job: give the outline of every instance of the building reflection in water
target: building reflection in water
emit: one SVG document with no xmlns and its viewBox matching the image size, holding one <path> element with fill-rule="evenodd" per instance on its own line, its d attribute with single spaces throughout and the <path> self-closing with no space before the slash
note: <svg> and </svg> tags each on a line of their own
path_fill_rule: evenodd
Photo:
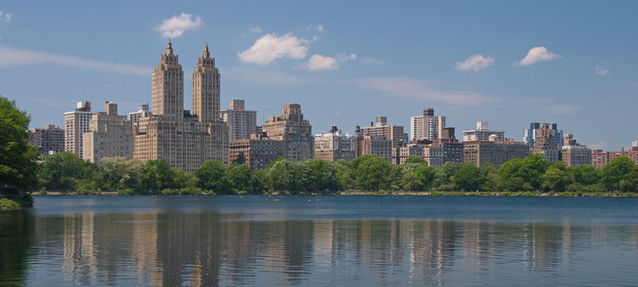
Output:
<svg viewBox="0 0 638 287">
<path fill-rule="evenodd" d="M 470 274 L 479 274 L 496 266 L 509 266 L 515 262 L 520 270 L 543 272 L 569 267 L 573 259 L 596 245 L 609 244 L 609 238 L 616 238 L 613 244 L 628 246 L 632 252 L 638 253 L 638 228 L 634 226 L 574 225 L 567 222 L 557 224 L 422 220 L 318 220 L 266 221 L 244 220 L 240 215 L 205 212 L 193 213 L 167 212 L 161 213 L 109 214 L 70 214 L 59 216 L 38 217 L 36 221 L 36 246 L 42 257 L 63 259 L 59 267 L 65 280 L 81 286 L 111 283 L 118 285 L 175 286 L 299 285 L 305 282 L 317 282 L 321 285 L 333 285 L 345 280 L 387 280 L 408 277 L 408 283 L 417 285 L 426 281 L 434 285 L 449 285 L 449 271 L 459 268 Z"/>
</svg>

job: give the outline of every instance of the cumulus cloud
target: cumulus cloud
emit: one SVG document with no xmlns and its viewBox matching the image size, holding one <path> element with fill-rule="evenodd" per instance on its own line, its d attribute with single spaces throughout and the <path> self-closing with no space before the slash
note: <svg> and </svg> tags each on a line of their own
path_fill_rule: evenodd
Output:
<svg viewBox="0 0 638 287">
<path fill-rule="evenodd" d="M 560 56 L 556 54 L 551 52 L 546 48 L 542 46 L 537 46 L 539 47 L 534 47 L 530 49 L 525 57 L 513 65 L 518 66 L 526 66 L 534 64 L 540 62 L 547 61 L 555 59 L 560 58 Z"/>
<path fill-rule="evenodd" d="M 494 66 L 495 58 L 478 54 L 477 55 L 473 55 L 466 59 L 465 61 L 456 63 L 456 70 L 465 71 L 480 71 L 490 66 Z"/>
<path fill-rule="evenodd" d="M 313 54 L 309 59 L 306 65 L 306 69 L 314 71 L 321 70 L 334 70 L 339 68 L 339 63 L 337 59 L 333 57 L 325 56 L 318 54 Z"/>
<path fill-rule="evenodd" d="M 44 52 L 11 48 L 7 47 L 0 47 L 0 67 L 21 66 L 37 64 L 50 64 L 98 71 L 119 73 L 129 75 L 136 75 L 149 76 L 152 70 L 147 67 L 126 64 L 112 63 L 98 61 L 85 59 L 72 56 L 62 55 Z"/>
<path fill-rule="evenodd" d="M 10 22 L 12 18 L 12 14 L 6 12 L 0 11 L 0 21 L 6 22 Z"/>
<path fill-rule="evenodd" d="M 368 89 L 395 96 L 416 99 L 429 100 L 436 101 L 458 106 L 477 106 L 492 101 L 493 98 L 474 92 L 466 91 L 446 91 L 434 87 L 428 82 L 411 78 L 395 77 L 380 77 L 378 78 L 367 78 L 355 80 L 355 84 L 361 88 Z"/>
<path fill-rule="evenodd" d="M 605 67 L 600 65 L 596 65 L 594 68 L 594 70 L 596 74 L 604 77 L 610 74 L 610 71 Z"/>
<path fill-rule="evenodd" d="M 196 29 L 201 26 L 202 22 L 200 16 L 194 16 L 191 14 L 185 13 L 181 13 L 179 16 L 175 16 L 167 19 L 164 19 L 160 25 L 154 27 L 154 31 L 155 30 L 161 33 L 164 38 L 176 38 L 181 36 L 184 32 L 188 30 L 192 30 Z"/>
<path fill-rule="evenodd" d="M 260 65 L 267 65 L 280 58 L 285 57 L 295 59 L 302 59 L 306 57 L 308 50 L 308 44 L 311 41 L 297 37 L 291 33 L 288 33 L 282 36 L 273 33 L 269 33 L 257 39 L 251 47 L 244 51 L 238 53 L 239 59 L 244 62 L 253 63 Z"/>
</svg>

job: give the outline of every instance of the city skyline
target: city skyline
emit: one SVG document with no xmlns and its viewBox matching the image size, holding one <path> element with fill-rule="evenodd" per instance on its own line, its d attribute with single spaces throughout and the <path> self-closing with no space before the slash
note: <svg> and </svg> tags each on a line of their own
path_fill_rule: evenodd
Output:
<svg viewBox="0 0 638 287">
<path fill-rule="evenodd" d="M 168 38 L 172 39 L 177 53 L 184 57 L 184 70 L 191 70 L 206 40 L 220 68 L 222 81 L 221 102 L 226 103 L 232 99 L 246 99 L 249 109 L 258 111 L 257 123 L 262 124 L 269 115 L 278 114 L 282 104 L 299 103 L 318 134 L 336 124 L 346 132 L 353 132 L 356 125 L 365 126 L 377 116 L 388 116 L 389 124 L 409 127 L 409 116 L 418 115 L 424 107 L 434 107 L 438 113 L 447 116 L 447 125 L 462 130 L 471 129 L 477 121 L 489 121 L 492 128 L 505 131 L 505 137 L 521 140 L 524 128 L 531 122 L 557 122 L 566 131 L 577 135 L 580 142 L 593 148 L 617 150 L 637 139 L 632 125 L 638 118 L 631 108 L 636 104 L 636 58 L 632 53 L 638 46 L 638 41 L 622 28 L 638 21 L 630 13 L 637 3 L 616 2 L 612 4 L 571 2 L 551 3 L 554 11 L 544 10 L 547 5 L 500 2 L 485 5 L 459 2 L 402 4 L 396 9 L 389 3 L 363 8 L 362 2 L 334 3 L 310 10 L 307 3 L 244 3 L 237 5 L 218 3 L 190 3 L 179 5 L 158 5 L 142 15 L 134 11 L 143 4 L 112 5 L 100 4 L 72 5 L 68 17 L 56 18 L 67 5 L 42 4 L 39 10 L 20 3 L 8 3 L 1 7 L 3 18 L 0 24 L 0 94 L 17 101 L 18 106 L 32 114 L 32 127 L 42 127 L 48 124 L 63 125 L 62 115 L 79 100 L 118 102 L 124 114 L 135 111 L 140 104 L 148 103 L 151 90 L 150 73 Z M 241 15 L 245 10 L 266 12 Z M 452 24 L 447 19 L 452 15 L 459 17 Z M 281 10 L 295 15 L 283 18 Z M 119 20 L 108 18 L 117 11 Z M 190 75 L 185 75 L 184 83 L 191 82 Z M 192 93 L 186 84 L 184 95 Z M 35 77 L 41 85 L 30 84 Z M 363 16 L 368 21 L 352 21 Z"/>
</svg>

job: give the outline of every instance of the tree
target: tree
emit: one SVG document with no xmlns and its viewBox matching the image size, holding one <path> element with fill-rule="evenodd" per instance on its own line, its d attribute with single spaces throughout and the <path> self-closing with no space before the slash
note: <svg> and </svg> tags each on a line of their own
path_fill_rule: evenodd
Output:
<svg viewBox="0 0 638 287">
<path fill-rule="evenodd" d="M 308 191 L 335 191 L 340 189 L 340 188 L 337 176 L 337 169 L 331 162 L 324 160 L 316 159 L 314 160 L 308 160 L 301 163 L 304 175 L 304 185 Z"/>
<path fill-rule="evenodd" d="M 542 177 L 551 163 L 545 160 L 544 159 L 542 154 L 535 153 L 524 159 L 513 159 L 508 161 L 502 165 L 498 172 L 498 183 L 497 185 L 499 189 L 509 191 L 533 191 L 540 190 L 544 179 Z"/>
<path fill-rule="evenodd" d="M 482 187 L 488 180 L 487 173 L 483 170 L 472 163 L 462 163 L 459 167 L 454 173 L 452 177 L 452 181 L 459 190 L 466 191 L 480 191 Z"/>
<path fill-rule="evenodd" d="M 603 168 L 600 173 L 601 177 L 601 181 L 607 189 L 609 191 L 620 191 L 620 184 L 624 177 L 631 172 L 634 168 L 634 163 L 629 158 L 620 156 L 616 158 L 606 165 Z"/>
<path fill-rule="evenodd" d="M 195 172 L 194 174 L 197 179 L 197 185 L 199 188 L 219 194 L 226 194 L 230 193 L 230 188 L 226 176 L 226 167 L 222 163 L 212 160 L 208 160 L 203 163 Z"/>
<path fill-rule="evenodd" d="M 36 178 L 32 175 L 36 174 L 37 166 L 36 162 L 38 153 L 35 147 L 29 146 L 28 141 L 28 127 L 30 120 L 29 116 L 25 112 L 21 111 L 16 107 L 15 103 L 3 97 L 0 97 L 0 193 L 7 193 L 11 191 L 23 192 L 28 191 L 34 187 L 37 183 Z"/>
<path fill-rule="evenodd" d="M 132 189 L 137 191 L 141 191 L 141 178 L 144 171 L 144 165 L 141 161 L 134 159 L 128 159 L 121 157 L 106 157 L 101 159 L 101 164 L 99 168 L 99 178 L 100 184 L 104 189 L 112 191 L 118 191 L 126 189 Z"/>
<path fill-rule="evenodd" d="M 619 186 L 622 191 L 627 192 L 638 192 L 638 166 L 634 166 L 631 171 L 626 174 L 625 175 L 621 181 Z"/>
<path fill-rule="evenodd" d="M 364 155 L 353 160 L 352 163 L 356 187 L 361 190 L 376 191 L 391 188 L 393 179 L 394 179 L 392 167 L 386 160 L 378 156 L 372 155 Z"/>
<path fill-rule="evenodd" d="M 292 162 L 285 159 L 280 159 L 273 163 L 268 170 L 272 183 L 272 188 L 276 191 L 300 192 L 308 190 L 304 185 L 304 173 L 300 164 L 296 162 Z"/>
<path fill-rule="evenodd" d="M 427 165 L 427 163 L 424 158 L 414 155 L 410 156 L 404 161 L 404 164 L 423 164 Z"/>
<path fill-rule="evenodd" d="M 254 183 L 253 172 L 248 165 L 242 164 L 232 164 L 227 170 L 226 175 L 226 179 L 231 189 L 235 193 L 254 193 Z"/>
<path fill-rule="evenodd" d="M 566 166 L 561 162 L 553 165 L 547 169 L 542 178 L 543 178 L 542 189 L 548 192 L 564 192 L 569 184 L 573 183 L 573 180 L 569 172 L 567 172 Z"/>
<path fill-rule="evenodd" d="M 453 189 L 452 177 L 456 171 L 459 167 L 459 163 L 450 162 L 446 162 L 443 166 L 436 168 L 436 174 L 435 179 L 433 185 L 436 189 L 443 190 L 449 190 Z"/>
<path fill-rule="evenodd" d="M 578 165 L 568 169 L 575 183 L 583 185 L 591 185 L 595 184 L 599 182 L 599 173 L 597 169 L 590 165 Z"/>
<path fill-rule="evenodd" d="M 97 169 L 96 165 L 90 162 L 80 159 L 76 154 L 67 152 L 50 155 L 45 157 L 38 171 L 38 177 L 43 187 L 49 190 L 72 191 L 76 191 L 76 186 L 80 180 L 95 180 L 96 173 Z"/>
<path fill-rule="evenodd" d="M 155 160 L 149 160 L 144 164 L 143 173 L 141 177 L 141 191 L 145 193 L 158 193 L 165 189 L 177 188 L 174 177 L 174 173 L 171 168 L 168 162 L 162 159 L 157 159 Z"/>
</svg>

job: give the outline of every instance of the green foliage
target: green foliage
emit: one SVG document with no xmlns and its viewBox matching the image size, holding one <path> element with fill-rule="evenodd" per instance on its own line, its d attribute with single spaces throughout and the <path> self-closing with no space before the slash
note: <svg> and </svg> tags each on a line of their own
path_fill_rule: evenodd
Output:
<svg viewBox="0 0 638 287">
<path fill-rule="evenodd" d="M 272 183 L 273 190 L 278 191 L 286 191 L 294 194 L 306 190 L 304 184 L 304 172 L 301 164 L 283 159 L 275 161 L 268 170 Z"/>
<path fill-rule="evenodd" d="M 541 154 L 533 154 L 524 159 L 514 159 L 507 162 L 498 170 L 498 189 L 505 191 L 536 191 L 541 189 L 543 182 L 543 176 L 551 164 L 551 163 L 545 160 Z"/>
<path fill-rule="evenodd" d="M 464 163 L 459 166 L 454 173 L 452 177 L 452 181 L 459 190 L 464 191 L 480 191 L 482 186 L 488 182 L 488 178 L 486 170 L 480 168 L 471 163 Z"/>
<path fill-rule="evenodd" d="M 339 182 L 337 176 L 337 169 L 333 163 L 325 160 L 308 160 L 301 163 L 303 174 L 303 178 L 304 186 L 306 191 L 335 191 L 340 190 Z"/>
<path fill-rule="evenodd" d="M 452 177 L 456 171 L 459 167 L 459 164 L 451 162 L 446 162 L 442 167 L 437 168 L 435 178 L 433 185 L 435 186 L 437 190 L 443 191 L 447 190 L 451 190 L 455 187 L 452 182 Z"/>
<path fill-rule="evenodd" d="M 141 179 L 144 172 L 144 163 L 138 160 L 132 159 L 128 160 L 121 157 L 114 157 L 112 158 L 103 158 L 101 161 L 99 176 L 101 185 L 105 190 L 114 191 L 118 191 L 126 189 L 142 190 Z"/>
<path fill-rule="evenodd" d="M 28 145 L 28 127 L 30 120 L 29 116 L 24 112 L 17 109 L 15 103 L 3 97 L 0 97 L 0 193 L 8 193 L 14 190 L 19 192 L 30 191 L 37 183 L 36 179 L 33 175 L 36 173 L 37 167 L 36 161 L 38 156 L 37 150 L 33 147 Z"/>
<path fill-rule="evenodd" d="M 543 191 L 562 192 L 566 190 L 567 186 L 573 182 L 573 178 L 567 170 L 566 166 L 561 162 L 558 164 L 553 165 L 547 169 L 543 176 L 543 180 L 542 187 Z"/>
<path fill-rule="evenodd" d="M 0 210 L 12 210 L 21 208 L 21 205 L 16 201 L 12 199 L 4 198 L 0 198 Z"/>
<path fill-rule="evenodd" d="M 427 163 L 424 158 L 415 155 L 411 155 L 413 156 L 410 156 L 406 159 L 405 160 L 404 164 L 416 164 L 427 165 Z"/>
<path fill-rule="evenodd" d="M 214 193 L 219 194 L 228 194 L 231 190 L 227 180 L 226 173 L 226 167 L 222 163 L 215 161 L 210 160 L 205 162 L 196 170 L 194 174 L 197 179 L 197 186 L 203 190 Z"/>
<path fill-rule="evenodd" d="M 638 192 L 638 166 L 634 166 L 631 171 L 626 174 L 620 182 L 619 186 L 621 191 L 626 192 Z"/>
<path fill-rule="evenodd" d="M 48 190 L 54 190 L 66 192 L 77 191 L 79 181 L 84 180 L 95 180 L 97 168 L 94 164 L 83 160 L 73 153 L 64 152 L 51 155 L 45 157 L 43 162 L 38 170 L 38 178 L 42 185 Z"/>
<path fill-rule="evenodd" d="M 353 160 L 351 164 L 353 170 L 356 188 L 369 191 L 376 191 L 384 189 L 389 189 L 392 185 L 392 181 L 394 177 L 392 170 L 392 166 L 384 159 L 380 157 L 372 155 L 364 155 Z"/>
<path fill-rule="evenodd" d="M 164 189 L 177 188 L 178 186 L 174 177 L 175 171 L 170 167 L 169 163 L 164 160 L 158 159 L 160 160 L 149 160 L 144 164 L 142 174 L 140 178 L 140 190 L 144 193 L 158 193 Z"/>
<path fill-rule="evenodd" d="M 254 177 L 253 172 L 248 165 L 242 164 L 232 164 L 227 170 L 226 175 L 226 179 L 234 194 L 247 193 L 254 193 L 255 191 L 256 180 Z"/>
<path fill-rule="evenodd" d="M 629 174 L 634 170 L 634 165 L 633 161 L 626 157 L 617 157 L 605 166 L 600 172 L 601 177 L 601 181 L 604 185 L 608 191 L 617 191 L 621 190 L 621 181 Z"/>
</svg>

